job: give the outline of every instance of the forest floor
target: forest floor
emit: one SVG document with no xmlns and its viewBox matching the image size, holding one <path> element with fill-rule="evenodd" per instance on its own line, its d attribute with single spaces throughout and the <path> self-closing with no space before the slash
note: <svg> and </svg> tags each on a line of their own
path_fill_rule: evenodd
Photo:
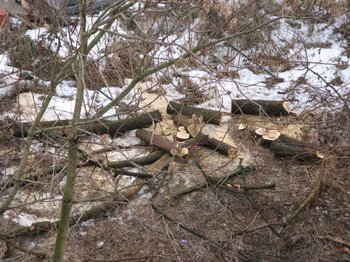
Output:
<svg viewBox="0 0 350 262">
<path fill-rule="evenodd" d="M 137 85 L 120 103 L 104 115 L 113 120 L 158 109 L 164 120 L 147 129 L 171 139 L 178 131 L 166 109 L 169 100 L 224 112 L 221 125 L 205 124 L 202 130 L 210 135 L 227 142 L 237 149 L 237 157 L 230 158 L 210 149 L 195 146 L 185 158 L 169 157 L 165 169 L 154 172 L 152 178 L 141 179 L 114 173 L 108 166 L 110 162 L 128 160 L 145 156 L 155 150 L 135 136 L 135 130 L 114 136 L 85 133 L 80 138 L 78 163 L 82 165 L 91 159 L 104 164 L 100 166 L 80 166 L 76 179 L 76 199 L 73 210 L 74 220 L 70 228 L 65 261 L 350 261 L 350 118 L 346 108 L 350 97 L 349 34 L 346 12 L 341 16 L 312 24 L 303 20 L 282 19 L 268 28 L 269 38 L 265 44 L 243 50 L 248 56 L 221 45 L 202 54 L 202 60 L 179 61 L 173 67 L 153 75 Z M 77 29 L 65 28 L 53 38 L 46 28 L 27 29 L 22 36 L 4 35 L 5 29 L 1 31 L 0 38 L 8 40 L 0 45 L 0 204 L 5 200 L 23 152 L 25 137 L 15 137 L 11 131 L 14 123 L 33 121 L 46 95 L 52 66 L 48 58 L 52 54 L 68 57 L 68 39 L 73 47 Z M 33 261 L 42 260 L 36 251 L 52 254 L 56 237 L 62 193 L 65 184 L 64 169 L 54 169 L 67 161 L 66 134 L 62 131 L 37 136 L 31 145 L 25 178 L 11 206 L 0 218 L 0 261 Z M 87 87 L 82 117 L 91 117 L 125 89 L 134 75 L 127 72 L 125 77 L 115 76 L 115 82 L 111 83 L 112 75 L 101 76 L 94 66 L 98 56 L 111 40 L 105 37 L 93 52 L 85 79 Z M 258 126 L 278 130 L 283 134 L 320 148 L 325 157 L 315 162 L 301 161 L 292 157 L 280 157 L 261 145 L 261 139 L 253 132 Z M 289 101 L 295 114 L 282 116 L 231 114 L 231 101 L 235 99 Z M 71 76 L 59 84 L 43 119 L 57 121 L 72 118 L 77 82 Z M 186 26 L 183 31 L 167 36 L 168 45 L 153 46 L 154 50 L 148 54 L 153 60 L 142 59 L 146 66 L 156 65 L 167 59 L 181 55 L 183 50 L 177 46 L 186 45 L 192 38 Z M 119 63 L 126 52 L 136 68 L 139 61 L 134 56 L 136 48 L 118 40 L 117 58 L 111 55 L 112 62 Z M 151 169 L 151 165 L 137 166 L 123 168 L 136 173 Z M 51 51 L 58 42 L 57 38 L 67 45 L 56 53 Z M 38 41 L 40 49 L 27 49 L 33 41 Z M 38 230 L 38 222 L 48 222 L 42 231 Z M 31 67 L 26 67 L 25 59 L 33 59 Z M 114 30 L 123 33 L 123 28 L 117 23 Z M 243 188 L 265 185 L 274 185 L 268 188 Z M 98 210 L 90 216 L 84 215 L 94 208 Z M 219 177 L 217 182 L 207 178 L 211 175 Z M 266 55 L 265 50 L 279 53 Z M 130 189 L 136 191 L 131 194 L 124 193 Z M 21 23 L 13 18 L 13 25 Z"/>
</svg>

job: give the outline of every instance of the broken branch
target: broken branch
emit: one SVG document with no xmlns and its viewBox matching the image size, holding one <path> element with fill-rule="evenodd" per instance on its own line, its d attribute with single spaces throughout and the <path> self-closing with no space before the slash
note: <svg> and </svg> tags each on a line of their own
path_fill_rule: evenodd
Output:
<svg viewBox="0 0 350 262">
<path fill-rule="evenodd" d="M 295 139 L 282 134 L 275 139 L 276 140 L 270 139 L 263 139 L 262 145 L 272 151 L 276 155 L 280 157 L 290 157 L 300 161 L 308 162 L 313 163 L 318 162 L 324 159 L 324 155 L 317 150 L 318 148 L 316 145 Z"/>
</svg>

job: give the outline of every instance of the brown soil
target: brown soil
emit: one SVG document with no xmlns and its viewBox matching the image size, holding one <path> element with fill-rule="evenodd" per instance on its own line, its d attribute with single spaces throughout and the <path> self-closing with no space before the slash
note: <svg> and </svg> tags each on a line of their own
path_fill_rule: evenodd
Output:
<svg viewBox="0 0 350 262">
<path fill-rule="evenodd" d="M 66 261 L 350 261 L 349 245 L 350 231 L 350 181 L 347 166 L 337 166 L 325 164 L 312 165 L 287 159 L 279 159 L 256 143 L 247 132 L 239 133 L 233 130 L 231 134 L 234 140 L 239 140 L 251 152 L 257 168 L 251 172 L 235 177 L 231 184 L 243 183 L 252 184 L 276 183 L 275 189 L 267 189 L 246 191 L 236 188 L 208 184 L 205 188 L 176 198 L 163 197 L 162 189 L 172 175 L 171 173 L 159 177 L 152 187 L 145 189 L 142 195 L 126 203 L 115 203 L 115 209 L 105 216 L 77 224 L 71 228 L 66 256 Z M 36 241 L 39 249 L 45 247 L 47 253 L 53 247 L 55 231 L 29 239 L 24 238 L 19 242 Z M 314 200 L 292 220 L 288 220 L 292 213 L 299 208 L 315 189 L 320 174 L 323 182 L 320 192 Z M 25 256 L 18 259 L 24 261 L 34 260 L 32 256 Z"/>
</svg>

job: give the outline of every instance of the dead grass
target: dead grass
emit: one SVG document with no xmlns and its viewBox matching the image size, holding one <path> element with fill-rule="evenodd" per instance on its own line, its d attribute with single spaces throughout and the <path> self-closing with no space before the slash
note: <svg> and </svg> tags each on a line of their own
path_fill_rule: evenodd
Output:
<svg viewBox="0 0 350 262">
<path fill-rule="evenodd" d="M 290 11 L 295 14 L 298 12 L 302 11 L 308 13 L 316 12 L 320 10 L 324 10 L 326 12 L 336 16 L 337 15 L 342 14 L 346 8 L 349 8 L 349 2 L 346 0 L 338 0 L 334 1 L 330 0 L 308 0 L 304 1 L 300 0 L 285 0 L 282 5 L 287 9 L 290 8 Z"/>
<path fill-rule="evenodd" d="M 14 38 L 8 52 L 11 65 L 19 69 L 32 71 L 40 77 L 44 79 L 49 79 L 52 72 L 51 61 L 52 63 L 53 52 L 44 46 L 42 43 L 31 40 L 29 36 L 21 35 Z"/>
<path fill-rule="evenodd" d="M 321 258 L 326 261 L 347 261 L 350 257 L 347 247 L 330 241 L 326 236 L 344 240 L 348 239 L 350 211 L 350 195 L 348 191 L 350 187 L 348 173 L 350 155 L 349 148 L 343 147 L 336 152 L 330 146 L 330 153 L 343 152 L 340 161 L 329 162 L 325 165 L 312 165 L 288 159 L 277 158 L 270 151 L 259 146 L 248 131 L 238 132 L 234 127 L 239 119 L 232 122 L 230 135 L 251 152 L 255 165 L 255 170 L 235 177 L 226 183 L 262 184 L 268 182 L 276 182 L 276 189 L 247 191 L 232 187 L 230 191 L 222 187 L 209 184 L 201 190 L 176 198 L 168 198 L 161 194 L 157 194 L 158 190 L 167 185 L 174 174 L 164 173 L 148 185 L 143 194 L 125 203 L 115 203 L 115 210 L 107 212 L 107 218 L 100 217 L 78 224 L 71 229 L 66 259 L 72 261 L 106 261 L 110 260 L 155 261 L 171 260 L 182 261 L 317 261 Z M 323 184 L 320 192 L 313 202 L 288 224 L 284 224 L 286 220 L 308 197 L 314 188 L 319 172 L 323 172 Z M 54 241 L 55 231 L 42 236 L 22 239 L 23 243 L 27 241 L 35 242 L 38 248 L 50 251 Z M 349 132 L 344 129 L 337 140 L 332 140 L 333 145 L 349 144 Z M 334 133 L 331 127 L 325 125 L 324 132 Z M 325 147 L 330 145 L 330 140 L 319 141 Z M 315 124 L 319 120 L 310 118 Z M 153 208 L 152 203 L 156 205 L 159 210 Z M 290 119 L 291 124 L 298 119 Z M 185 172 L 184 176 L 194 175 Z M 280 124 L 276 119 L 275 124 Z"/>
<path fill-rule="evenodd" d="M 110 86 L 123 86 L 125 78 L 133 78 L 139 74 L 146 69 L 151 68 L 154 64 L 153 59 L 147 55 L 154 45 L 140 44 L 137 42 L 123 40 L 113 43 L 105 49 L 108 54 L 106 61 L 106 65 L 102 71 L 105 76 L 107 81 Z"/>
<path fill-rule="evenodd" d="M 205 88 L 201 87 L 192 80 L 188 76 L 182 75 L 181 78 L 179 85 L 176 85 L 176 90 L 178 91 L 185 96 L 185 97 L 180 100 L 181 103 L 187 104 L 191 104 L 195 105 L 200 104 L 206 101 L 210 100 L 210 98 L 215 96 L 216 91 L 215 88 Z"/>
<path fill-rule="evenodd" d="M 209 184 L 201 190 L 172 199 L 158 193 L 167 185 L 174 174 L 170 171 L 152 180 L 144 190 L 142 195 L 123 203 L 115 202 L 115 211 L 109 211 L 105 217 L 97 217 L 86 223 L 78 223 L 71 228 L 66 261 L 115 261 L 119 260 L 140 261 L 318 261 L 350 261 L 350 252 L 348 247 L 333 242 L 323 236 L 333 237 L 348 241 L 350 229 L 350 181 L 349 177 L 350 161 L 350 124 L 348 111 L 344 111 L 337 114 L 321 115 L 311 115 L 302 119 L 266 119 L 276 124 L 303 121 L 310 125 L 309 130 L 317 130 L 316 136 L 305 131 L 305 139 L 309 138 L 318 143 L 332 157 L 323 165 L 314 165 L 298 162 L 292 159 L 281 159 L 257 144 L 249 131 L 238 132 L 234 127 L 239 119 L 234 117 L 231 126 L 230 136 L 251 152 L 256 167 L 253 171 L 239 175 L 229 182 L 232 186 L 237 183 L 258 184 L 269 182 L 276 182 L 277 188 L 268 190 L 245 191 L 234 187 L 230 189 Z M 86 85 L 92 89 L 103 86 L 123 86 L 126 78 L 132 78 L 145 69 L 154 65 L 148 53 L 152 46 L 143 46 L 131 41 L 115 42 L 105 51 L 109 53 L 106 59 L 107 64 L 91 61 L 86 70 Z M 12 61 L 25 68 L 32 68 L 32 62 L 40 57 L 41 47 L 23 37 L 12 51 Z M 270 70 L 282 72 L 292 66 L 289 59 L 283 51 L 276 48 L 256 55 L 253 59 L 263 66 L 270 66 Z M 210 98 L 207 92 L 192 79 L 182 76 L 176 89 L 185 95 L 184 102 L 194 104 L 202 103 Z M 36 243 L 38 248 L 51 252 L 56 231 L 52 230 L 45 235 L 24 238 L 20 240 L 21 244 Z M 321 189 L 314 201 L 289 223 L 285 224 L 287 218 L 311 195 L 321 172 L 323 181 Z M 304 10 L 312 12 L 316 9 L 315 1 L 285 1 L 287 7 L 284 11 L 291 15 Z M 270 41 L 269 32 L 256 32 L 241 41 L 242 48 L 249 48 L 255 45 Z M 1 167 L 11 166 L 19 160 L 19 150 L 12 153 L 0 156 Z M 252 10 L 258 12 L 261 5 L 256 0 L 255 5 L 238 12 L 243 17 L 249 14 L 249 20 L 254 18 Z M 345 5 L 343 0 L 338 7 L 331 1 L 320 1 L 322 8 L 334 9 L 334 14 L 341 11 L 340 6 Z M 213 14 L 207 20 L 213 19 L 213 28 L 206 24 L 209 31 L 225 23 L 225 16 L 216 19 Z M 32 162 L 51 165 L 52 160 L 39 157 Z M 160 81 L 163 85 L 171 83 L 172 79 L 165 75 Z M 307 85 L 307 79 L 300 77 L 295 86 Z M 223 72 L 223 77 L 236 78 L 234 72 Z M 5 146 L 19 145 L 19 141 L 9 140 Z M 282 79 L 271 78 L 267 84 L 273 85 Z M 182 171 L 184 176 L 194 175 L 187 171 Z M 29 261 L 30 255 L 25 255 L 22 261 Z M 195 67 L 199 65 L 190 62 L 186 66 Z M 161 212 L 152 207 L 153 200 Z M 8 254 L 19 254 L 12 248 Z M 222 30 L 215 38 L 226 33 Z M 52 144 L 54 137 L 47 137 Z M 206 4 L 214 3 L 206 0 Z M 21 53 L 25 59 L 20 59 Z M 283 69 L 276 68 L 282 65 Z M 4 133 L 6 127 L 2 126 Z"/>
</svg>

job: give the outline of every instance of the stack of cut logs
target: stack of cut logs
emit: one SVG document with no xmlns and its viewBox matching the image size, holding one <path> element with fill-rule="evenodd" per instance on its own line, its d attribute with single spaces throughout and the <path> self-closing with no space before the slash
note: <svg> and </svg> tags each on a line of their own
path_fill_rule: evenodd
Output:
<svg viewBox="0 0 350 262">
<path fill-rule="evenodd" d="M 146 129 L 145 128 L 162 121 L 162 114 L 157 110 L 142 114 L 129 117 L 125 119 L 114 121 L 83 121 L 78 125 L 87 133 L 108 134 L 113 137 L 129 130 L 137 129 L 136 134 L 137 137 L 160 150 L 174 156 L 183 157 L 189 154 L 194 146 L 201 146 L 210 148 L 231 158 L 236 158 L 238 153 L 236 148 L 222 141 L 201 132 L 203 125 L 208 124 L 220 125 L 222 117 L 224 113 L 216 110 L 204 109 L 180 104 L 172 101 L 167 105 L 167 113 L 173 115 L 173 120 L 175 125 L 178 130 L 173 140 L 163 135 L 157 134 Z M 255 134 L 260 137 L 260 144 L 269 149 L 276 155 L 282 157 L 291 157 L 300 160 L 310 162 L 316 162 L 325 157 L 318 150 L 316 145 L 295 139 L 282 134 L 277 130 L 268 130 L 264 128 L 259 128 L 254 130 Z M 292 111 L 288 109 L 288 102 L 284 101 L 237 100 L 233 100 L 231 114 L 245 114 L 275 116 L 280 116 L 295 115 Z M 51 121 L 41 122 L 37 129 L 37 134 L 44 132 L 58 131 L 64 134 L 69 130 L 70 120 L 63 120 L 59 121 Z M 12 121 L 13 136 L 22 137 L 26 136 L 31 123 L 19 123 Z M 244 129 L 246 125 L 240 125 L 238 129 Z"/>
<path fill-rule="evenodd" d="M 319 150 L 320 150 L 318 146 L 314 144 L 292 138 L 280 133 L 278 130 L 272 129 L 268 129 L 260 127 L 254 130 L 255 135 L 261 138 L 260 144 L 269 149 L 276 155 L 280 157 L 289 157 L 298 160 L 308 162 L 318 162 L 325 157 Z M 282 116 L 295 115 L 295 113 L 289 109 L 287 101 L 277 101 L 255 100 L 232 100 L 232 114 L 239 114 L 263 115 L 268 116 Z M 245 129 L 246 125 L 240 125 L 238 129 Z"/>
</svg>

